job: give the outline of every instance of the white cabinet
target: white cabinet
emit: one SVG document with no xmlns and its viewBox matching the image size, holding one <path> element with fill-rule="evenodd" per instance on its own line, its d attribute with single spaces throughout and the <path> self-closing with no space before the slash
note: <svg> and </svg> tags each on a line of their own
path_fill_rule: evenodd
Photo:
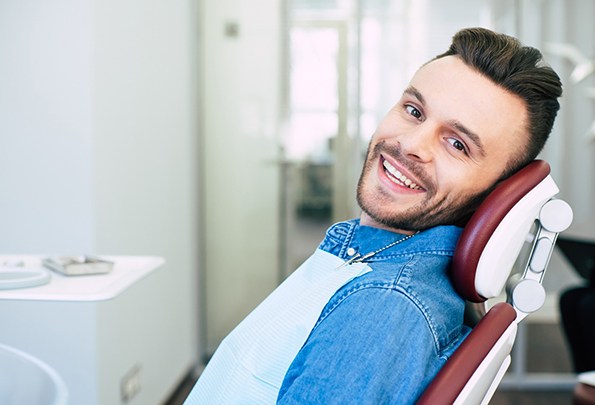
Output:
<svg viewBox="0 0 595 405">
<path fill-rule="evenodd" d="M 179 362 L 173 366 L 167 349 L 176 345 L 176 331 L 167 328 L 167 320 L 175 316 L 174 310 L 168 303 L 172 294 L 165 291 L 160 277 L 166 269 L 162 258 L 148 257 L 116 256 L 107 258 L 116 262 L 113 270 L 110 274 L 67 277 L 53 272 L 50 283 L 36 287 L 0 291 L 0 343 L 7 344 L 37 357 L 55 369 L 67 384 L 71 404 L 160 404 L 169 394 L 181 377 L 192 365 L 192 358 L 185 364 Z M 26 266 L 40 265 L 41 257 L 31 256 L 0 256 L 0 262 L 22 260 Z"/>
</svg>

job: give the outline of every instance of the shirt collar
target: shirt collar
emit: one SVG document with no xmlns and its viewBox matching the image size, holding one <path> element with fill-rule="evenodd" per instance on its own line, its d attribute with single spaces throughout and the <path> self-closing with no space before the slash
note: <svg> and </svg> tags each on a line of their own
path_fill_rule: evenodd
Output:
<svg viewBox="0 0 595 405">
<path fill-rule="evenodd" d="M 356 253 L 363 255 L 370 252 L 376 251 L 397 240 L 404 239 L 406 235 L 378 228 L 360 225 L 359 218 L 333 225 L 335 236 L 342 240 L 342 245 L 340 253 L 340 257 L 348 259 Z M 396 256 L 426 253 L 439 253 L 453 255 L 459 237 L 463 229 L 455 226 L 438 226 L 423 231 L 397 245 L 377 253 L 370 261 L 376 261 Z"/>
</svg>

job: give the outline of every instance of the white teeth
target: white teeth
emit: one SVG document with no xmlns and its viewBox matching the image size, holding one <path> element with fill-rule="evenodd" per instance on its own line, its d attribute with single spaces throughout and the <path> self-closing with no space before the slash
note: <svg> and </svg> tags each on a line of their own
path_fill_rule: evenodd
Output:
<svg viewBox="0 0 595 405">
<path fill-rule="evenodd" d="M 412 189 L 417 190 L 422 189 L 418 185 L 404 175 L 388 162 L 389 161 L 384 160 L 383 165 L 385 168 L 392 176 L 388 177 L 396 183 L 399 184 L 404 185 Z"/>
</svg>

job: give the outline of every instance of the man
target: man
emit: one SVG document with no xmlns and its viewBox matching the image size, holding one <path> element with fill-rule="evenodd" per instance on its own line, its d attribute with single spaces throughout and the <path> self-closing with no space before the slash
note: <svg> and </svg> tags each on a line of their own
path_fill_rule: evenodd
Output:
<svg viewBox="0 0 595 405">
<path fill-rule="evenodd" d="M 314 255 L 237 327 L 222 344 L 189 397 L 187 403 L 233 403 L 344 404 L 413 403 L 469 332 L 463 321 L 464 302 L 452 289 L 447 270 L 464 221 L 498 181 L 502 180 L 536 157 L 549 135 L 558 110 L 561 85 L 557 75 L 541 62 L 541 54 L 535 49 L 521 46 L 515 39 L 483 29 L 467 29 L 456 34 L 449 50 L 420 68 L 397 103 L 385 117 L 372 137 L 356 195 L 362 211 L 361 218 L 333 225 Z"/>
</svg>

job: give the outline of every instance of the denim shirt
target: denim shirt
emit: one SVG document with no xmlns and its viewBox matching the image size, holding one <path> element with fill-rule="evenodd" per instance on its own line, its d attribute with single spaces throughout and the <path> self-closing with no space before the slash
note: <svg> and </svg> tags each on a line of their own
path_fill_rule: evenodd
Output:
<svg viewBox="0 0 595 405">
<path fill-rule="evenodd" d="M 446 273 L 461 229 L 454 227 L 438 227 L 420 233 L 409 239 L 392 232 L 359 225 L 359 219 L 333 225 L 318 249 L 235 328 L 222 342 L 186 400 L 184 405 L 239 404 L 269 404 L 277 401 L 283 404 L 353 404 L 412 403 L 466 334 L 466 328 L 462 326 L 464 302 L 453 290 Z M 399 244 L 378 252 L 363 263 L 346 264 L 353 254 L 377 251 L 391 243 L 403 239 Z"/>
<path fill-rule="evenodd" d="M 378 253 L 366 261 L 373 270 L 350 281 L 337 291 L 324 308 L 310 335 L 288 369 L 279 392 L 277 404 L 413 404 L 445 362 L 470 331 L 463 323 L 464 301 L 454 290 L 448 276 L 448 269 L 461 229 L 453 226 L 440 226 L 421 232 L 410 239 Z M 336 224 L 328 230 L 326 237 L 319 248 L 345 260 L 356 252 L 363 255 L 381 248 L 404 236 L 389 231 L 359 225 L 359 219 Z"/>
</svg>

